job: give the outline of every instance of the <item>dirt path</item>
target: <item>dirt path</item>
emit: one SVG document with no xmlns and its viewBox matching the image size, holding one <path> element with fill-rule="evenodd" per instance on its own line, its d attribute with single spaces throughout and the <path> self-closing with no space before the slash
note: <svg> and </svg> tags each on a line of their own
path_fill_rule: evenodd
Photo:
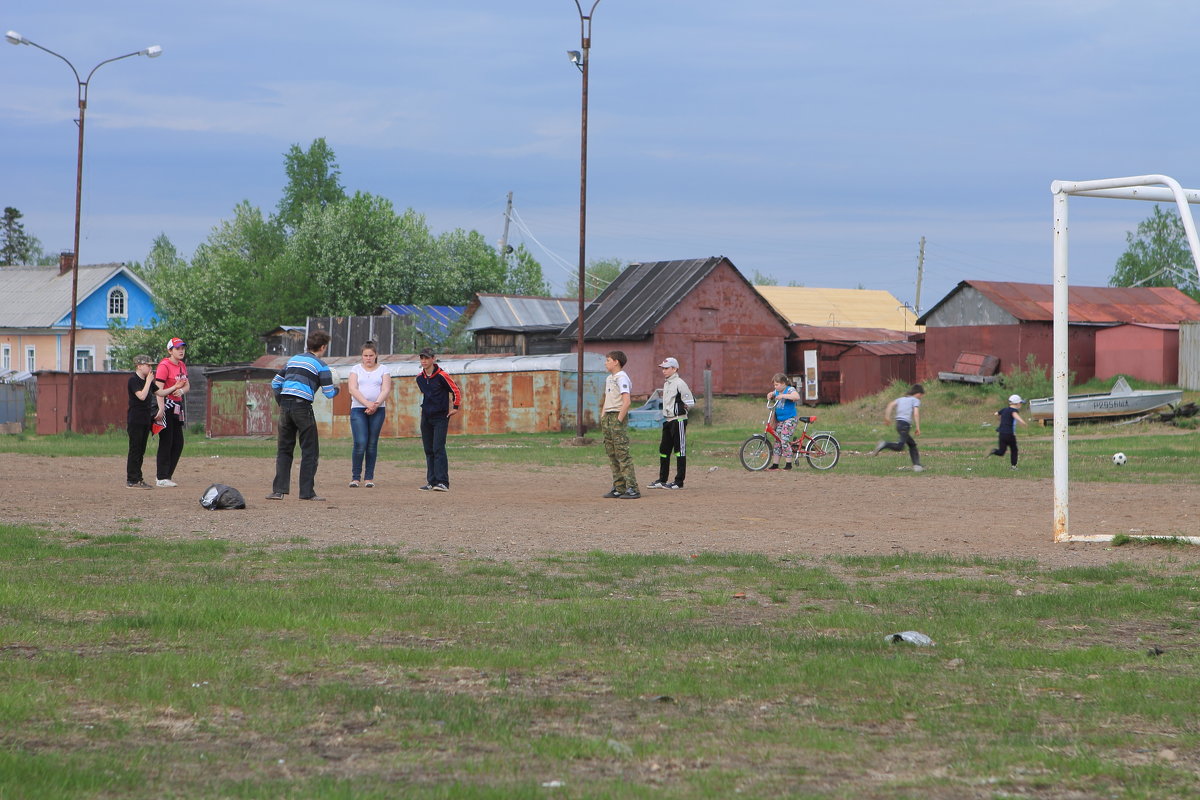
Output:
<svg viewBox="0 0 1200 800">
<path fill-rule="evenodd" d="M 1134 562 L 1200 562 L 1200 547 L 1052 543 L 1052 486 L 1049 480 L 962 478 L 899 471 L 878 477 L 807 471 L 757 473 L 721 468 L 693 475 L 683 491 L 646 490 L 640 501 L 602 499 L 610 481 L 605 467 L 523 469 L 518 467 L 452 468 L 450 493 L 417 492 L 423 476 L 419 470 L 382 463 L 378 489 L 351 489 L 333 480 L 334 465 L 324 464 L 317 485 L 330 502 L 266 501 L 273 465 L 265 459 L 189 458 L 185 452 L 174 489 L 134 490 L 124 488 L 122 458 L 61 458 L 0 454 L 0 523 L 41 525 L 103 536 L 132 528 L 161 538 L 213 537 L 242 542 L 285 541 L 303 535 L 311 545 L 376 544 L 421 551 L 459 553 L 495 559 L 519 559 L 557 552 L 599 550 L 645 553 L 749 552 L 814 557 L 836 554 L 944 553 L 959 556 L 1035 559 L 1048 566 Z M 1200 534 L 1200 486 L 1083 484 L 1071 488 L 1071 533 Z M 247 496 L 248 510 L 211 513 L 197 503 L 202 492 L 213 481 L 236 486 Z"/>
</svg>

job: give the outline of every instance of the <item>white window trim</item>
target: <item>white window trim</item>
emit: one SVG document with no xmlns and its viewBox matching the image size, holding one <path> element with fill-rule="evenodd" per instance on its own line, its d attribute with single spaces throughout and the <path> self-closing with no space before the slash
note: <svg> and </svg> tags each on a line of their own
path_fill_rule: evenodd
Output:
<svg viewBox="0 0 1200 800">
<path fill-rule="evenodd" d="M 77 345 L 75 349 L 75 373 L 95 371 L 95 345 Z M 86 369 L 81 366 L 79 359 L 81 354 L 86 354 L 92 365 L 91 369 Z"/>
<path fill-rule="evenodd" d="M 25 360 L 26 370 L 32 373 L 32 372 L 36 371 L 36 346 L 32 345 L 27 345 L 25 348 Z"/>
<path fill-rule="evenodd" d="M 122 286 L 114 286 L 109 290 L 106 300 L 107 304 L 106 309 L 108 319 L 128 319 L 129 315 L 129 294 Z M 112 313 L 112 305 L 113 295 L 118 292 L 121 292 L 123 312 L 119 313 Z"/>
<path fill-rule="evenodd" d="M 105 347 L 105 359 L 103 365 L 104 371 L 117 371 L 117 369 L 113 355 L 114 351 L 114 347 L 111 344 Z"/>
<path fill-rule="evenodd" d="M 11 356 L 12 352 L 11 345 L 6 343 L 7 344 L 0 345 L 0 369 L 11 370 Z"/>
</svg>

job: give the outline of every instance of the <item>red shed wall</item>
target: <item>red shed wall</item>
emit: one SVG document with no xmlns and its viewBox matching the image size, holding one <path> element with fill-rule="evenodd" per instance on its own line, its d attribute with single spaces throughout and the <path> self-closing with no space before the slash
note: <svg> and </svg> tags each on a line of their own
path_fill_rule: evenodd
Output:
<svg viewBox="0 0 1200 800">
<path fill-rule="evenodd" d="M 1038 364 L 1047 367 L 1053 364 L 1053 337 L 1052 322 L 1027 322 L 1016 325 L 927 327 L 925 333 L 924 357 L 921 380 L 935 380 L 939 372 L 951 371 L 959 354 L 964 351 L 984 353 L 997 356 L 1000 360 L 999 372 L 1008 373 L 1024 369 L 1027 357 L 1033 354 Z M 1068 369 L 1073 372 L 1077 383 L 1085 382 L 1095 376 L 1095 335 L 1099 328 L 1071 325 L 1068 334 Z"/>
<path fill-rule="evenodd" d="M 588 342 L 587 350 L 604 353 L 616 349 L 624 351 L 629 359 L 625 369 L 632 380 L 635 397 L 645 397 L 662 385 L 662 371 L 657 365 L 667 356 L 680 360 L 680 374 L 696 394 L 703 391 L 703 371 L 710 362 L 713 375 L 713 392 L 722 394 L 767 393 L 771 375 L 785 368 L 785 338 L 790 332 L 759 295 L 727 263 L 722 263 L 664 317 L 649 340 L 641 341 Z"/>
<path fill-rule="evenodd" d="M 1174 385 L 1178 384 L 1179 331 L 1130 325 L 1100 330 L 1096 335 L 1096 378 L 1110 378 L 1122 374 L 1159 384 Z"/>
<path fill-rule="evenodd" d="M 110 426 L 122 430 L 126 430 L 128 406 L 127 385 L 131 372 L 110 372 L 76 373 L 73 409 L 75 433 L 102 433 Z M 57 434 L 66 430 L 68 372 L 38 372 L 37 431 L 39 435 Z"/>
<path fill-rule="evenodd" d="M 877 355 L 853 348 L 840 359 L 842 381 L 840 402 L 845 403 L 878 392 L 897 380 L 910 384 L 916 382 L 916 354 Z"/>
</svg>

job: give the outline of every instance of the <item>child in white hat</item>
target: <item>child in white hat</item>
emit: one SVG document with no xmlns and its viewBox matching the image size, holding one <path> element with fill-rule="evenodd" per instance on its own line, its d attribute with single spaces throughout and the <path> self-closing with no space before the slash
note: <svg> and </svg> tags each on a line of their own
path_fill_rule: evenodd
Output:
<svg viewBox="0 0 1200 800">
<path fill-rule="evenodd" d="M 1027 424 L 1021 417 L 1018 411 L 1024 401 L 1017 393 L 1008 397 L 1009 405 L 994 413 L 1001 420 L 997 429 L 999 440 L 997 448 L 990 450 L 988 455 L 1003 456 L 1007 450 L 1010 454 L 1010 469 L 1016 470 L 1018 461 L 1018 448 L 1015 430 L 1015 423 Z"/>
</svg>

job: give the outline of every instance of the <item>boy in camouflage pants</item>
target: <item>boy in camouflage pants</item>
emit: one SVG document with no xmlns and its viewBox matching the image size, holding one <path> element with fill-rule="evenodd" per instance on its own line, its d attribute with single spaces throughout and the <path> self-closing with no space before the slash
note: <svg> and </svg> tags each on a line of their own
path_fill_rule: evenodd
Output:
<svg viewBox="0 0 1200 800">
<path fill-rule="evenodd" d="M 602 496 L 609 498 L 636 499 L 641 497 L 636 480 L 627 431 L 627 418 L 631 403 L 631 381 L 623 369 L 628 360 L 622 351 L 612 351 L 606 355 L 606 368 L 609 374 L 606 380 L 601 412 L 601 426 L 603 431 L 605 451 L 609 459 L 613 477 L 613 488 Z"/>
</svg>

